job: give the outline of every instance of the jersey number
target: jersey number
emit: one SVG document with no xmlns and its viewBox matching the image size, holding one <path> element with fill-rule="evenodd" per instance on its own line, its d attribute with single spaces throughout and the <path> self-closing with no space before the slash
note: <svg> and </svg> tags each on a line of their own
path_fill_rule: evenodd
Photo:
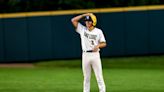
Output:
<svg viewBox="0 0 164 92">
<path fill-rule="evenodd" d="M 92 39 L 91 41 L 91 45 L 94 45 L 94 41 Z"/>
</svg>

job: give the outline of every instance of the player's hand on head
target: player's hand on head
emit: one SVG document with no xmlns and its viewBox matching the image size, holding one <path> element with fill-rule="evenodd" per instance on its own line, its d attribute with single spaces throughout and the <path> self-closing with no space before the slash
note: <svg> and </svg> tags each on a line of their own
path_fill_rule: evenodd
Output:
<svg viewBox="0 0 164 92">
<path fill-rule="evenodd" d="M 87 15 L 90 15 L 94 13 L 92 13 L 87 13 Z"/>
<path fill-rule="evenodd" d="M 85 16 L 89 16 L 94 13 L 86 13 L 82 15 Z"/>
</svg>

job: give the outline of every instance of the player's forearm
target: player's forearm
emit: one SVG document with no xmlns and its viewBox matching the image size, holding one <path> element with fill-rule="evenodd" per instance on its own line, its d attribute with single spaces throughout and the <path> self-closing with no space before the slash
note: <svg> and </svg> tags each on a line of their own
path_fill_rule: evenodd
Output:
<svg viewBox="0 0 164 92">
<path fill-rule="evenodd" d="M 85 17 L 83 15 L 79 15 L 73 18 L 72 19 L 71 21 L 74 22 L 78 22 L 81 18 Z"/>
<path fill-rule="evenodd" d="M 79 15 L 71 19 L 71 21 L 74 27 L 76 28 L 78 24 L 79 20 L 85 16 L 84 14 L 80 15 Z"/>
<path fill-rule="evenodd" d="M 103 48 L 107 46 L 106 42 L 102 42 L 98 44 L 99 49 L 100 48 Z"/>
<path fill-rule="evenodd" d="M 71 21 L 74 27 L 77 28 L 78 23 L 80 19 L 86 16 L 88 16 L 92 13 L 84 13 L 86 14 L 82 14 L 75 17 L 71 19 Z"/>
<path fill-rule="evenodd" d="M 92 13 L 84 13 L 86 14 L 82 14 L 77 16 L 71 19 L 73 20 L 70 21 L 74 22 L 77 22 L 82 18 L 91 14 Z"/>
<path fill-rule="evenodd" d="M 106 42 L 102 42 L 98 44 L 93 50 L 93 52 L 97 52 L 98 50 L 98 49 L 106 47 L 107 43 L 106 45 Z"/>
</svg>

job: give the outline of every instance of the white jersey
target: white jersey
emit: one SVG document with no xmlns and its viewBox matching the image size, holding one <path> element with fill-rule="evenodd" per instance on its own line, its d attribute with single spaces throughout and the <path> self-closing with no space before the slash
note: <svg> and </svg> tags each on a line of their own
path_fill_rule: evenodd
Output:
<svg viewBox="0 0 164 92">
<path fill-rule="evenodd" d="M 93 50 L 95 46 L 96 46 L 101 42 L 106 42 L 105 38 L 103 34 L 102 30 L 95 27 L 92 31 L 90 31 L 84 26 L 80 23 L 79 22 L 76 30 L 80 35 L 81 39 L 82 50 L 84 51 Z"/>
</svg>

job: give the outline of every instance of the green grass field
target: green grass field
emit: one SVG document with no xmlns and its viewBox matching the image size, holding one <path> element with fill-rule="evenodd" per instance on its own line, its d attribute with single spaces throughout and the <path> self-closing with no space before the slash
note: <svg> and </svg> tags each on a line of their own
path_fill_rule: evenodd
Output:
<svg viewBox="0 0 164 92">
<path fill-rule="evenodd" d="M 56 62 L 48 61 L 38 62 L 39 63 L 34 63 L 35 67 L 33 68 L 0 68 L 0 92 L 82 92 L 83 81 L 83 77 L 81 69 L 81 61 L 79 60 L 56 60 Z M 106 83 L 107 91 L 108 92 L 164 92 L 164 56 L 153 56 L 149 57 L 137 57 L 115 58 L 108 58 L 102 59 L 103 67 L 104 78 Z M 91 84 L 91 92 L 98 92 L 98 89 L 96 81 L 96 80 L 93 73 L 92 75 Z"/>
</svg>

